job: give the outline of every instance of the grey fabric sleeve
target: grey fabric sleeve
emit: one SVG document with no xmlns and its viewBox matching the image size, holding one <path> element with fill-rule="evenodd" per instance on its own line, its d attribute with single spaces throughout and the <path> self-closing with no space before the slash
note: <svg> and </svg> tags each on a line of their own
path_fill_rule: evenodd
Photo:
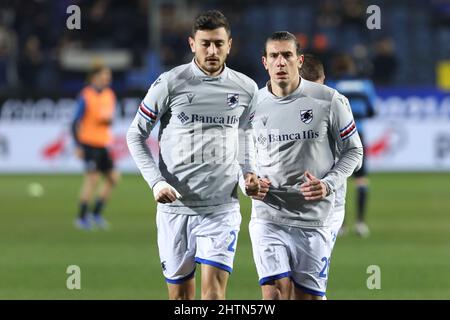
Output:
<svg viewBox="0 0 450 320">
<path fill-rule="evenodd" d="M 348 99 L 336 92 L 331 103 L 330 118 L 331 126 L 330 139 L 334 139 L 340 152 L 339 159 L 334 166 L 325 176 L 322 180 L 326 185 L 329 193 L 335 192 L 357 168 L 361 166 L 363 154 L 363 148 L 353 117 Z"/>
<path fill-rule="evenodd" d="M 251 173 L 256 173 L 256 166 L 254 136 L 253 131 L 253 127 L 252 122 L 255 114 L 256 104 L 256 94 L 258 90 L 256 83 L 254 83 L 253 94 L 252 99 L 248 107 L 244 111 L 240 118 L 239 125 L 239 157 L 238 157 L 241 168 L 242 174 Z"/>
<path fill-rule="evenodd" d="M 167 110 L 169 97 L 168 83 L 166 74 L 162 74 L 151 86 L 139 107 L 136 115 L 127 132 L 127 142 L 130 153 L 133 158 L 143 177 L 151 188 L 159 181 L 165 181 L 150 151 L 146 141 L 150 135 L 151 131 Z"/>
</svg>

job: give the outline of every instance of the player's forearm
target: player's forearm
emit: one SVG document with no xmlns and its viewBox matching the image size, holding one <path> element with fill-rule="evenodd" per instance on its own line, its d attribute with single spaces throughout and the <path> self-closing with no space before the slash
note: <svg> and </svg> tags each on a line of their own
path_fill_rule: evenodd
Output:
<svg viewBox="0 0 450 320">
<path fill-rule="evenodd" d="M 142 175 L 151 188 L 159 181 L 165 181 L 155 162 L 151 153 L 146 143 L 148 136 L 146 133 L 142 133 L 134 121 L 127 133 L 127 142 L 130 153 L 134 160 Z"/>
<path fill-rule="evenodd" d="M 346 179 L 352 175 L 355 170 L 361 167 L 363 154 L 363 147 L 353 147 L 342 152 L 338 161 L 333 168 L 333 169 L 328 172 L 322 180 L 326 185 L 328 189 L 329 193 L 335 192 L 346 180 Z"/>
</svg>

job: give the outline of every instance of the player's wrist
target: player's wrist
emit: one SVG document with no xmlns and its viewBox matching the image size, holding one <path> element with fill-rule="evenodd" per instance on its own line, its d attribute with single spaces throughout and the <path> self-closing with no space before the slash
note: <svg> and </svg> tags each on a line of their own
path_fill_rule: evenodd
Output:
<svg viewBox="0 0 450 320">
<path fill-rule="evenodd" d="M 163 189 L 168 187 L 172 187 L 164 180 L 160 180 L 153 185 L 152 189 L 155 195 L 155 196 Z"/>
<path fill-rule="evenodd" d="M 321 182 L 325 187 L 326 192 L 325 196 L 329 196 L 332 192 L 332 191 L 329 185 L 326 181 L 322 180 L 320 180 Z"/>
</svg>

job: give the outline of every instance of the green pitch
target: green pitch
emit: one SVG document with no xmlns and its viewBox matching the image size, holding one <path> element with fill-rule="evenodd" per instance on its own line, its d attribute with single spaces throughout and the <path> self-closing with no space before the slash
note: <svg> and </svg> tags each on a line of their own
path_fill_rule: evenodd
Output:
<svg viewBox="0 0 450 320">
<path fill-rule="evenodd" d="M 151 193 L 140 176 L 129 175 L 124 177 L 104 212 L 114 228 L 110 231 L 85 232 L 73 229 L 73 221 L 77 211 L 77 197 L 82 179 L 78 176 L 46 176 L 0 176 L 0 299 L 167 299 L 166 287 L 160 268 L 156 243 L 155 209 Z M 373 234 L 367 239 L 361 239 L 352 234 L 338 239 L 332 258 L 327 296 L 331 299 L 450 299 L 450 174 L 372 174 L 371 179 L 371 190 L 368 214 L 368 221 Z M 234 270 L 229 282 L 228 299 L 261 299 L 248 235 L 249 201 L 245 199 L 242 204 L 243 223 L 239 238 Z M 67 290 L 66 285 L 67 275 L 66 270 L 71 264 L 81 267 L 81 290 Z M 366 283 L 368 278 L 367 267 L 375 264 L 381 268 L 381 289 L 368 290 Z M 352 222 L 354 215 L 352 184 L 350 184 L 348 198 L 349 206 L 347 216 L 348 222 Z M 28 187 L 33 181 L 43 185 L 43 194 L 35 185 L 30 195 Z"/>
</svg>

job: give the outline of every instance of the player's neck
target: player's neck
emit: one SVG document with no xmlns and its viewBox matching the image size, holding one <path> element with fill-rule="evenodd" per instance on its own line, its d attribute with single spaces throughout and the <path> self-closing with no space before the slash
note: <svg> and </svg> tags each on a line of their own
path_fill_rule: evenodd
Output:
<svg viewBox="0 0 450 320">
<path fill-rule="evenodd" d="M 280 86 L 275 83 L 272 81 L 270 81 L 270 89 L 272 93 L 273 94 L 278 97 L 284 97 L 289 95 L 295 91 L 298 87 L 300 84 L 300 77 L 286 86 Z"/>
</svg>

